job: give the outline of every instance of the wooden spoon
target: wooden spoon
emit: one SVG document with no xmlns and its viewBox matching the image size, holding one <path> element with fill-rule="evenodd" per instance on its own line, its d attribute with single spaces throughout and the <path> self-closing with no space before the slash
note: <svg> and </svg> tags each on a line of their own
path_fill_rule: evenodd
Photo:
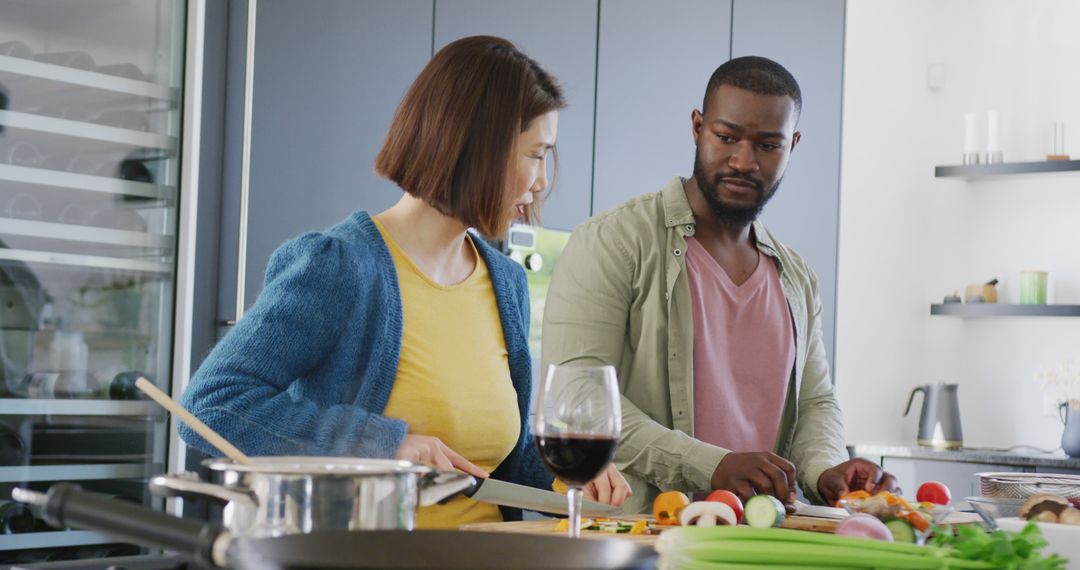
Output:
<svg viewBox="0 0 1080 570">
<path fill-rule="evenodd" d="M 226 456 L 238 464 L 247 465 L 252 465 L 253 461 L 225 439 L 181 406 L 165 393 L 144 377 L 140 376 L 134 383 L 140 390 L 186 424 Z"/>
</svg>

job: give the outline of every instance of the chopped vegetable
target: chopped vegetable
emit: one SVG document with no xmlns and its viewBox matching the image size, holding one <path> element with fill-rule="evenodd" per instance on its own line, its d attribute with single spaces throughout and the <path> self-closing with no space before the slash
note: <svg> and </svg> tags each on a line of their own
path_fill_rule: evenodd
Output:
<svg viewBox="0 0 1080 570">
<path fill-rule="evenodd" d="M 948 488 L 942 483 L 935 481 L 927 481 L 920 486 L 916 494 L 917 501 L 922 502 L 927 502 L 940 505 L 949 505 L 951 498 L 951 494 Z"/>
<path fill-rule="evenodd" d="M 675 525 L 679 524 L 679 514 L 681 510 L 691 503 L 686 494 L 678 491 L 667 491 L 659 494 L 654 501 L 653 506 L 653 514 L 657 524 L 666 525 Z"/>
<path fill-rule="evenodd" d="M 912 524 L 906 520 L 902 519 L 892 519 L 884 523 L 891 534 L 894 542 L 913 543 L 918 543 L 918 537 Z"/>
<path fill-rule="evenodd" d="M 834 531 L 836 535 L 862 538 L 866 538 L 891 542 L 894 540 L 893 534 L 888 527 L 877 518 L 867 514 L 858 513 L 851 516 L 839 523 Z"/>
<path fill-rule="evenodd" d="M 1037 527 L 1033 524 L 1019 533 L 1000 531 L 988 534 L 974 524 L 958 528 L 956 537 L 950 532 L 939 533 L 948 538 L 929 546 L 862 539 L 828 534 L 779 529 L 761 529 L 742 526 L 705 528 L 697 527 L 683 527 L 663 532 L 657 544 L 661 568 L 688 568 L 703 569 L 777 567 L 787 568 L 914 569 L 950 569 L 985 570 L 1005 568 L 1031 570 L 1062 570 L 1066 561 L 1057 555 L 1043 557 L 1038 552 L 1046 544 Z"/>
<path fill-rule="evenodd" d="M 682 509 L 679 519 L 681 526 L 716 526 L 720 524 L 731 526 L 738 524 L 736 515 L 732 508 L 724 503 L 709 501 L 694 502 Z"/>
<path fill-rule="evenodd" d="M 741 522 L 744 514 L 744 506 L 740 498 L 732 492 L 727 490 L 719 489 L 710 493 L 705 500 L 723 503 L 729 506 L 735 512 L 736 518 L 736 523 Z"/>
<path fill-rule="evenodd" d="M 762 494 L 753 496 L 746 502 L 745 509 L 745 519 L 748 525 L 757 528 L 769 528 L 775 526 L 779 526 L 783 521 L 785 517 L 785 509 L 782 503 L 774 497 L 770 495 Z"/>
<path fill-rule="evenodd" d="M 560 519 L 558 523 L 555 526 L 555 531 L 564 533 L 568 531 L 569 523 L 569 519 Z M 590 527 L 594 524 L 593 520 L 582 517 L 580 527 L 581 529 L 585 529 Z"/>
</svg>

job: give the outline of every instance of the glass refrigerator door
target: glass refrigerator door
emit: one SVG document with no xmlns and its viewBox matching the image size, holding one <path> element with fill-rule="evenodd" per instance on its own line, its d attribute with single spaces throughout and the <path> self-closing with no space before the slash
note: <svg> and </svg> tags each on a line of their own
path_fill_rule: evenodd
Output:
<svg viewBox="0 0 1080 570">
<path fill-rule="evenodd" d="M 179 0 L 0 0 L 0 360 L 0 564 L 125 554 L 139 551 L 92 532 L 49 528 L 34 509 L 8 501 L 13 486 L 44 490 L 57 481 L 76 481 L 85 488 L 161 508 L 146 492 L 146 478 L 165 470 L 167 417 L 155 404 L 142 398 L 133 381 L 143 375 L 168 392 L 172 359 L 185 52 L 186 2 Z"/>
</svg>

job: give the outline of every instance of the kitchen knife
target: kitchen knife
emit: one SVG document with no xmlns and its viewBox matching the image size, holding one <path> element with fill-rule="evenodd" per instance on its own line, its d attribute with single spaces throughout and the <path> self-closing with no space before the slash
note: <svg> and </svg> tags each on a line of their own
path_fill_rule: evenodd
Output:
<svg viewBox="0 0 1080 570">
<path fill-rule="evenodd" d="M 845 509 L 825 506 L 810 505 L 797 500 L 793 504 L 795 508 L 794 514 L 804 516 L 831 519 L 842 520 L 847 518 L 851 515 Z"/>
<path fill-rule="evenodd" d="M 568 502 L 566 496 L 555 492 L 488 478 L 481 481 L 470 491 L 463 493 L 474 500 L 494 504 L 553 514 L 568 514 Z M 582 516 L 615 516 L 623 514 L 622 508 L 583 499 L 581 512 Z"/>
</svg>

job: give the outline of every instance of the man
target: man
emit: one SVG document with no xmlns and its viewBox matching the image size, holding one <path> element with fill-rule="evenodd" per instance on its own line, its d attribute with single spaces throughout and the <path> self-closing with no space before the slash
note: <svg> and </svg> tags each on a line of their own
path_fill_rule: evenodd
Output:
<svg viewBox="0 0 1080 570">
<path fill-rule="evenodd" d="M 800 133 L 795 130 L 801 108 L 800 88 L 789 72 L 777 63 L 761 57 L 741 57 L 721 65 L 709 80 L 702 108 L 691 115 L 696 154 L 692 179 L 673 178 L 659 193 L 640 196 L 577 227 L 566 246 L 549 287 L 542 331 L 544 364 L 574 362 L 615 364 L 623 397 L 623 431 L 615 461 L 630 483 L 634 493 L 624 506 L 627 512 L 647 510 L 659 491 L 673 489 L 691 492 L 725 488 L 744 498 L 766 492 L 791 505 L 797 482 L 810 501 L 831 503 L 848 490 L 896 489 L 894 478 L 866 459 L 847 459 L 840 411 L 836 401 L 821 336 L 821 307 L 816 277 L 799 255 L 776 240 L 756 218 L 779 185 Z"/>
</svg>

